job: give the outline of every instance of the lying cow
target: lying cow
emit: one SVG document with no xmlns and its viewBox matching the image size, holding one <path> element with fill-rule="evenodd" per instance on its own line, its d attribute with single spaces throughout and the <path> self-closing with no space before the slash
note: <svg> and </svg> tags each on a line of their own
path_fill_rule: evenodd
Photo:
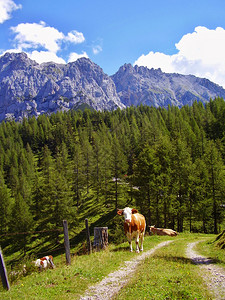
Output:
<svg viewBox="0 0 225 300">
<path fill-rule="evenodd" d="M 40 268 L 38 269 L 41 270 L 47 268 L 54 268 L 55 266 L 53 262 L 53 258 L 50 254 L 49 256 L 41 257 L 43 258 L 38 259 L 34 262 L 36 267 Z"/>
<path fill-rule="evenodd" d="M 124 215 L 125 220 L 124 225 L 124 229 L 126 237 L 127 236 L 130 247 L 130 251 L 132 252 L 133 251 L 132 246 L 132 239 L 135 238 L 136 244 L 136 252 L 139 253 L 139 239 L 140 237 L 141 244 L 140 251 L 143 251 L 143 245 L 144 237 L 146 226 L 145 218 L 143 215 L 139 214 L 137 210 L 127 207 L 123 209 L 117 209 L 117 214 L 120 215 Z"/>
<path fill-rule="evenodd" d="M 153 232 L 151 233 L 156 234 L 162 236 L 166 235 L 171 236 L 177 236 L 178 234 L 177 232 L 171 229 L 157 228 L 155 228 L 155 224 L 154 226 L 149 226 L 150 228 L 150 232 Z"/>
</svg>

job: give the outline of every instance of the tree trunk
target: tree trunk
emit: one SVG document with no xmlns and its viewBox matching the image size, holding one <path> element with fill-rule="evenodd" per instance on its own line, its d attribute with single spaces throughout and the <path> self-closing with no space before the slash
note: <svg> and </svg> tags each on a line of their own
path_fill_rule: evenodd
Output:
<svg viewBox="0 0 225 300">
<path fill-rule="evenodd" d="M 94 240 L 93 247 L 95 247 L 99 252 L 99 249 L 105 249 L 108 245 L 108 227 L 94 227 Z"/>
</svg>

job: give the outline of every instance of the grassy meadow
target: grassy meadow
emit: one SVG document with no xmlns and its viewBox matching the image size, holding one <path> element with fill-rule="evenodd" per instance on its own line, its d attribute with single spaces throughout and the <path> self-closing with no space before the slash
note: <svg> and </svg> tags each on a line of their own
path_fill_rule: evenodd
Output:
<svg viewBox="0 0 225 300">
<path fill-rule="evenodd" d="M 165 247 L 158 249 L 155 253 L 140 264 L 135 275 L 124 289 L 122 289 L 115 299 L 212 299 L 210 294 L 207 290 L 203 281 L 198 272 L 198 266 L 193 264 L 185 255 L 187 244 L 196 241 L 201 240 L 202 242 L 198 244 L 198 252 L 207 256 L 216 259 L 216 263 L 225 266 L 225 251 L 214 247 L 215 235 L 194 234 L 182 233 L 178 237 L 172 238 L 174 242 Z M 65 255 L 60 255 L 54 258 L 56 268 L 47 270 L 40 272 L 30 269 L 29 274 L 21 277 L 13 281 L 8 274 L 11 281 L 11 287 L 10 291 L 4 291 L 0 285 L 0 299 L 57 299 L 78 299 L 84 293 L 88 286 L 96 283 L 113 271 L 123 266 L 123 262 L 133 258 L 139 254 L 129 252 L 128 243 L 123 243 L 117 246 L 110 244 L 107 250 L 93 253 L 89 255 L 73 256 L 71 266 L 65 266 Z M 159 243 L 169 239 L 168 237 L 146 236 L 144 244 L 144 251 L 149 250 Z"/>
</svg>

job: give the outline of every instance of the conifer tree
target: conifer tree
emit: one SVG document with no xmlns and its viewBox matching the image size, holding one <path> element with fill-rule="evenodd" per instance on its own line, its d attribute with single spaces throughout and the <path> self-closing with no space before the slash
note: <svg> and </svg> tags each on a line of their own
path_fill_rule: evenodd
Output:
<svg viewBox="0 0 225 300">
<path fill-rule="evenodd" d="M 72 160 L 73 158 L 72 165 L 72 169 L 73 167 L 72 174 L 72 189 L 74 196 L 75 201 L 77 208 L 81 204 L 82 194 L 84 183 L 83 167 L 83 163 L 84 163 L 82 154 L 81 149 L 80 143 L 78 142 L 73 144 L 75 145 L 74 146 L 72 152 Z"/>
<path fill-rule="evenodd" d="M 90 143 L 90 141 L 89 130 L 85 128 L 81 133 L 80 131 L 80 139 L 82 152 L 84 160 L 84 171 L 86 175 L 86 184 L 85 182 L 86 188 L 86 194 L 89 194 L 89 190 L 91 186 L 91 176 L 93 165 L 93 156 L 92 147 Z"/>
<path fill-rule="evenodd" d="M 18 235 L 14 237 L 13 241 L 14 247 L 18 247 L 20 249 L 22 248 L 25 254 L 26 250 L 26 246 L 30 238 L 30 235 L 26 233 L 32 230 L 33 223 L 33 219 L 31 214 L 29 208 L 28 204 L 24 200 L 20 193 L 18 193 L 15 197 L 15 203 L 13 204 L 12 211 L 10 226 L 10 231 L 15 233 L 19 233 Z"/>
<path fill-rule="evenodd" d="M 10 195 L 9 189 L 7 187 L 5 183 L 4 177 L 2 173 L 2 171 L 0 171 L 0 212 L 0 233 L 2 234 L 7 232 L 10 221 L 11 212 L 12 206 L 12 199 Z"/>
<path fill-rule="evenodd" d="M 204 160 L 206 164 L 208 171 L 207 194 L 208 197 L 211 201 L 212 215 L 213 219 L 213 223 L 214 233 L 218 235 L 218 224 L 221 218 L 222 213 L 221 208 L 222 200 L 224 195 L 225 181 L 225 169 L 222 161 L 221 156 L 213 141 L 209 141 L 207 144 L 206 151 L 205 150 Z"/>
<path fill-rule="evenodd" d="M 111 189 L 114 190 L 115 200 L 115 206 L 116 210 L 118 208 L 119 194 L 119 185 L 118 183 L 121 178 L 122 174 L 125 174 L 127 170 L 127 163 L 126 158 L 122 150 L 116 135 L 115 133 L 112 137 L 111 154 L 111 173 L 113 176 L 113 186 L 115 186 Z"/>
<path fill-rule="evenodd" d="M 154 149 L 148 145 L 146 145 L 141 152 L 138 158 L 137 163 L 135 166 L 134 175 L 134 181 L 135 185 L 139 188 L 139 198 L 137 199 L 137 203 L 140 208 L 142 212 L 147 212 L 147 224 L 152 226 L 153 221 L 157 221 L 157 227 L 159 224 L 159 204 L 160 206 L 158 194 L 159 189 L 158 182 L 158 177 L 160 168 L 159 161 L 157 157 Z"/>
<path fill-rule="evenodd" d="M 174 205 L 175 211 L 177 215 L 177 230 L 181 233 L 183 230 L 183 224 L 187 209 L 187 201 L 188 201 L 190 185 L 191 185 L 189 175 L 190 177 L 190 170 L 192 163 L 189 151 L 185 142 L 179 138 L 174 141 L 174 155 L 172 161 L 173 174 L 172 179 L 174 199 Z"/>
</svg>

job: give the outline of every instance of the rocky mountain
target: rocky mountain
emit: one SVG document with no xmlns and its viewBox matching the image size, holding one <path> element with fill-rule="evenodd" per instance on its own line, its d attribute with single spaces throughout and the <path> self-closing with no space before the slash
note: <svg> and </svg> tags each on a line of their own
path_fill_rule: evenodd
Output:
<svg viewBox="0 0 225 300">
<path fill-rule="evenodd" d="M 160 70 L 162 69 L 149 69 L 145 67 L 132 66 L 131 64 L 124 64 L 112 78 L 116 86 L 118 95 L 122 103 L 126 106 L 134 105 L 136 106 L 141 104 L 158 107 L 166 107 L 169 105 L 174 105 L 180 107 L 187 104 L 191 105 L 194 100 L 201 101 L 204 103 L 216 97 L 221 97 L 225 99 L 225 90 L 218 85 L 206 79 L 199 78 L 192 75 L 184 75 L 171 73 L 165 73 Z"/>
<path fill-rule="evenodd" d="M 8 53 L 0 57 L 0 121 L 7 119 L 11 119 L 20 120 L 24 117 L 37 116 L 43 113 L 49 114 L 56 111 L 61 110 L 77 109 L 84 106 L 99 110 L 113 110 L 117 108 L 123 109 L 127 106 L 141 104 L 166 107 L 169 105 L 176 105 L 180 107 L 186 104 L 190 104 L 195 100 L 205 102 L 218 96 L 225 98 L 225 90 L 221 87 L 213 83 L 206 79 L 202 79 L 191 75 L 170 74 L 164 73 L 159 69 L 155 70 L 126 64 L 120 68 L 116 74 L 111 77 L 104 73 L 100 67 L 88 59 L 82 58 L 73 63 L 63 64 L 49 63 L 39 64 L 29 59 L 25 53 Z"/>
<path fill-rule="evenodd" d="M 78 108 L 83 104 L 98 110 L 111 110 L 126 107 L 121 103 L 117 94 L 115 85 L 112 79 L 107 75 L 103 71 L 100 67 L 84 57 L 75 62 L 64 65 L 62 64 L 51 63 L 39 64 L 29 59 L 25 53 L 7 53 L 0 58 L 0 121 L 4 119 L 14 119 L 19 120 L 24 117 L 33 116 L 37 116 L 43 113 L 49 114 L 58 110 L 68 110 L 72 108 Z"/>
</svg>

